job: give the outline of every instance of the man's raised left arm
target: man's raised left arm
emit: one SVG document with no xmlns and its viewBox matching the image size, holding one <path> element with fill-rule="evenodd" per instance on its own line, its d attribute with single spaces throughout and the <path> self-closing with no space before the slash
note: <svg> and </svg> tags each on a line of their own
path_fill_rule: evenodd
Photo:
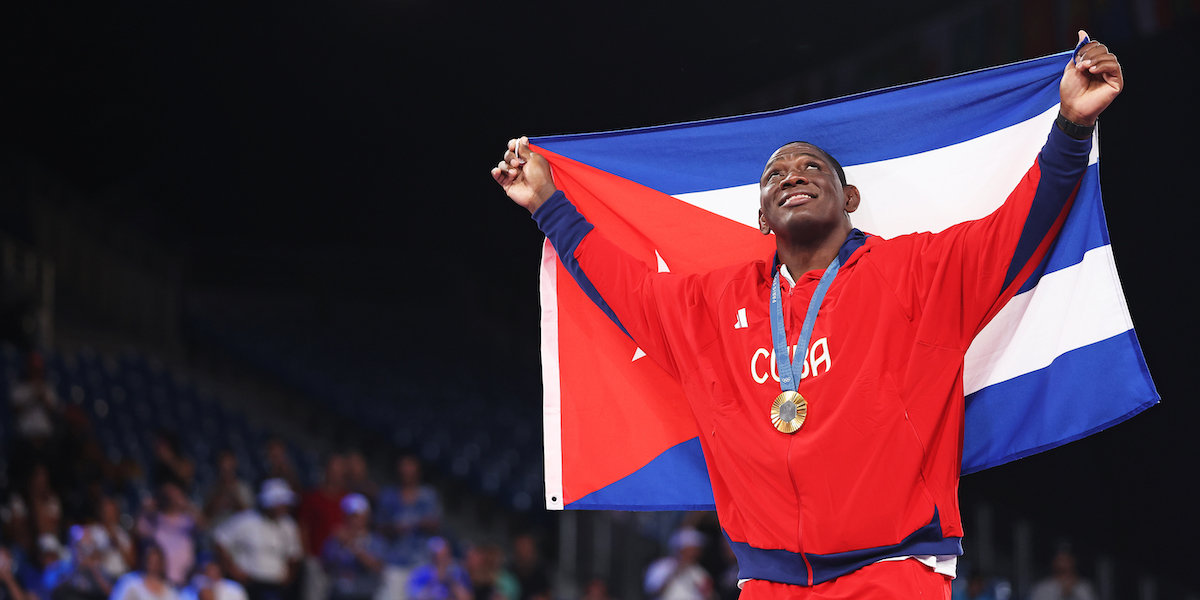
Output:
<svg viewBox="0 0 1200 600">
<path fill-rule="evenodd" d="M 939 305 L 933 312 L 947 322 L 946 328 L 939 328 L 937 343 L 965 347 L 1006 298 L 1017 291 L 1041 261 L 1062 229 L 1088 167 L 1093 131 L 1097 119 L 1124 87 L 1120 64 L 1104 44 L 1092 41 L 1079 47 L 1064 69 L 1060 84 L 1060 112 L 1037 159 L 1000 208 L 984 218 L 959 224 L 935 235 L 918 235 L 910 239 L 911 248 L 895 257 L 902 262 L 887 270 L 904 298 L 912 297 L 913 306 L 930 308 L 930 302 Z M 1081 43 L 1087 36 L 1080 30 Z"/>
</svg>

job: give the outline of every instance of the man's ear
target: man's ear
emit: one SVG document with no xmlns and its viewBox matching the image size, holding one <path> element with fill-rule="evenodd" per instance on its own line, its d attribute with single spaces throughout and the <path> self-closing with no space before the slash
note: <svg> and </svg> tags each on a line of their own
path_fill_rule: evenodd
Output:
<svg viewBox="0 0 1200 600">
<path fill-rule="evenodd" d="M 764 215 L 760 207 L 758 214 L 759 230 L 763 235 L 767 235 L 771 233 L 770 225 L 768 224 Z"/>
<path fill-rule="evenodd" d="M 860 192 L 856 186 L 847 184 L 843 189 L 846 200 L 845 211 L 849 213 L 855 212 L 859 206 L 861 198 Z"/>
</svg>

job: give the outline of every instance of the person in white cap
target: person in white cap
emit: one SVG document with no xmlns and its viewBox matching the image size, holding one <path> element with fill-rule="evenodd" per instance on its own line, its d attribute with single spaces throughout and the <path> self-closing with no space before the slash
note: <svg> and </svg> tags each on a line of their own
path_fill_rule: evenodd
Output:
<svg viewBox="0 0 1200 600">
<path fill-rule="evenodd" d="M 289 511 L 295 500 L 295 495 L 285 480 L 276 478 L 263 481 L 259 497 L 259 507 L 241 512 L 229 519 L 214 531 L 213 536 L 222 568 L 230 577 L 245 587 L 250 600 L 295 600 L 291 584 L 296 580 L 302 555 L 299 530 Z"/>
<path fill-rule="evenodd" d="M 678 530 L 669 541 L 674 555 L 658 559 L 648 567 L 644 585 L 646 595 L 655 600 L 710 600 L 713 596 L 713 585 L 711 577 L 698 563 L 704 547 L 704 535 L 691 527 Z"/>
<path fill-rule="evenodd" d="M 357 493 L 346 494 L 340 503 L 344 516 L 344 521 L 324 543 L 321 554 L 321 561 L 331 580 L 329 595 L 330 600 L 369 600 L 377 591 L 380 585 L 380 575 L 384 565 L 381 557 L 385 549 L 383 539 L 369 531 L 370 504 L 366 497 Z"/>
</svg>

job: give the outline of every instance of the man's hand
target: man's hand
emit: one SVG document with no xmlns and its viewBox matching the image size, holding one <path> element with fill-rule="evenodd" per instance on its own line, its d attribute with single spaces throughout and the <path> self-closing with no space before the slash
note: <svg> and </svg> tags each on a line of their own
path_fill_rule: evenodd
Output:
<svg viewBox="0 0 1200 600">
<path fill-rule="evenodd" d="M 491 171 L 493 177 L 504 189 L 507 195 L 516 203 L 533 213 L 556 191 L 553 181 L 549 163 L 540 155 L 532 152 L 529 147 L 527 138 L 523 137 L 509 141 L 504 157 Z"/>
<path fill-rule="evenodd" d="M 1105 45 L 1092 41 L 1081 48 L 1076 55 L 1074 62 L 1067 65 L 1060 86 L 1061 112 L 1070 121 L 1086 126 L 1094 125 L 1099 115 L 1123 89 L 1123 77 L 1120 65 L 1115 56 L 1109 52 Z M 1081 42 L 1086 34 L 1082 29 L 1078 34 Z"/>
</svg>

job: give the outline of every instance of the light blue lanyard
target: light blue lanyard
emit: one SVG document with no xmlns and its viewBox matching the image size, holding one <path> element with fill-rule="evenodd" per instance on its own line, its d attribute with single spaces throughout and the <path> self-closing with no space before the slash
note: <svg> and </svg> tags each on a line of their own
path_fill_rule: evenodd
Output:
<svg viewBox="0 0 1200 600">
<path fill-rule="evenodd" d="M 782 310 L 780 277 L 779 269 L 776 269 L 770 299 L 770 315 L 773 343 L 782 391 L 797 391 L 800 377 L 794 366 L 788 348 Z M 801 354 L 800 359 L 802 365 L 808 350 L 808 342 L 812 333 L 820 306 L 840 267 L 840 259 L 836 256 L 832 263 L 826 268 L 810 301 L 797 345 L 797 353 Z"/>
</svg>

